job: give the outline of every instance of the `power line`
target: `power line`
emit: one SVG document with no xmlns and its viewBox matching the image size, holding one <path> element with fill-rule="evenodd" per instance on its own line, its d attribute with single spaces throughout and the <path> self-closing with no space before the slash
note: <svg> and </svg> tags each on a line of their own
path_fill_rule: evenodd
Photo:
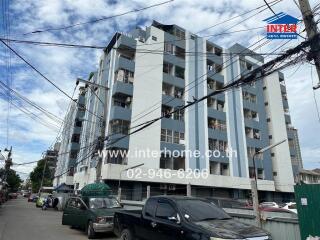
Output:
<svg viewBox="0 0 320 240">
<path fill-rule="evenodd" d="M 0 40 L 9 41 L 15 43 L 28 44 L 40 46 L 56 47 L 75 48 L 94 49 L 100 49 L 102 50 L 106 48 L 105 46 L 91 45 L 80 44 L 62 43 L 54 42 L 36 41 L 26 40 L 16 39 L 12 39 L 0 38 Z M 232 31 L 230 32 L 224 32 L 216 34 L 212 34 L 204 36 L 202 36 L 203 38 L 212 37 L 218 36 L 231 34 L 249 31 L 260 29 L 264 29 L 264 27 L 253 27 L 255 28 L 250 28 Z M 144 44 L 140 44 L 143 45 L 150 45 L 146 43 Z M 172 40 L 175 41 L 182 41 L 180 40 Z M 170 41 L 165 41 L 168 42 L 172 42 Z M 183 39 L 183 41 L 185 40 L 187 39 Z M 160 43 L 155 43 L 158 44 Z"/>
<path fill-rule="evenodd" d="M 76 100 L 75 100 L 63 90 L 59 87 L 52 81 L 49 79 L 36 68 L 24 58 L 11 47 L 1 39 L 0 40 L 7 48 L 8 48 L 17 56 L 22 60 L 30 67 L 35 71 L 43 78 L 47 81 L 62 93 L 68 98 L 73 101 L 76 102 Z M 92 114 L 101 119 L 102 117 L 99 116 L 93 113 L 85 108 L 84 110 L 87 111 Z"/>
<path fill-rule="evenodd" d="M 311 41 L 310 40 L 303 42 L 294 48 L 286 51 L 286 53 L 272 60 L 253 70 L 246 75 L 245 76 L 241 76 L 238 80 L 232 81 L 228 84 L 224 85 L 221 89 L 215 91 L 201 98 L 187 104 L 183 106 L 178 109 L 172 111 L 167 115 L 171 115 L 179 111 L 183 110 L 187 108 L 208 98 L 226 91 L 232 88 L 237 87 L 248 84 L 269 75 L 274 72 L 278 70 L 279 68 L 275 70 L 271 71 L 270 70 L 274 67 L 276 63 L 280 62 L 291 56 L 300 52 L 301 50 L 309 45 Z M 167 116 L 162 116 L 149 121 L 145 125 L 138 129 L 133 132 L 129 133 L 129 134 L 119 138 L 113 142 L 108 144 L 111 145 L 119 141 L 132 134 L 140 131 L 156 122 Z M 318 40 L 317 38 L 313 38 L 312 41 Z M 302 60 L 298 56 L 298 61 Z M 269 68 L 269 73 L 265 70 Z M 316 36 L 319 37 L 319 35 Z M 288 66 L 289 62 L 287 65 Z"/>
<path fill-rule="evenodd" d="M 0 85 L 1 85 L 9 91 L 13 93 L 16 97 L 27 103 L 31 106 L 35 108 L 43 113 L 48 117 L 53 120 L 56 121 L 60 122 L 60 123 L 64 121 L 61 118 L 54 114 L 48 111 L 30 100 L 24 96 L 8 86 L 4 83 L 0 81 Z"/>
<path fill-rule="evenodd" d="M 264 0 L 265 3 L 272 13 L 276 16 L 278 15 L 273 11 L 273 10 L 269 4 L 266 0 Z"/>
<path fill-rule="evenodd" d="M 257 7 L 247 11 L 241 14 L 240 14 L 228 19 L 229 20 L 222 21 L 215 24 L 199 31 L 195 33 L 197 34 L 203 32 L 220 25 L 233 20 L 237 18 L 245 15 L 249 13 L 257 10 L 265 6 L 264 4 L 262 5 L 261 5 Z M 277 0 L 273 1 L 269 2 L 272 3 L 279 1 Z"/>
<path fill-rule="evenodd" d="M 63 30 L 87 24 L 90 24 L 98 22 L 107 20 L 118 17 L 126 15 L 132 13 L 134 13 L 146 10 L 151 8 L 156 7 L 170 3 L 174 1 L 175 0 L 170 0 L 168 1 L 162 2 L 144 7 L 139 9 L 135 9 L 115 15 L 109 16 L 104 17 L 89 21 L 76 23 L 71 25 L 54 28 L 49 28 L 42 30 L 37 30 L 30 32 L 24 34 L 24 35 L 28 34 L 41 33 L 49 31 L 54 31 Z"/>
<path fill-rule="evenodd" d="M 149 114 L 153 112 L 162 106 L 172 101 L 173 101 L 174 98 L 170 99 L 166 102 L 162 104 L 162 101 L 160 101 L 154 104 L 148 108 L 142 111 L 135 116 L 134 115 L 133 119 L 137 117 L 150 109 L 150 111 L 145 114 L 137 119 L 133 120 L 131 123 L 136 121 Z M 207 75 L 207 77 L 211 77 L 215 76 L 218 72 L 215 72 L 209 76 L 208 75 L 207 71 L 206 73 L 197 78 L 184 87 L 186 87 L 196 82 L 196 80 L 200 79 Z M 267 37 L 264 37 L 264 38 L 257 41 L 251 45 L 246 49 L 239 53 L 241 53 L 245 52 L 248 49 L 253 46 L 265 39 Z M 205 79 L 198 83 L 188 89 L 184 90 L 183 94 L 184 94 L 192 89 L 201 83 L 207 79 Z M 225 66 L 220 70 L 222 70 L 234 63 L 233 61 L 226 66 Z M 261 45 L 255 48 L 258 48 L 264 45 L 269 42 L 271 41 L 269 40 L 266 41 L 266 42 Z M 223 65 L 232 60 L 230 60 L 230 59 L 222 63 Z M 155 108 L 154 107 L 159 104 L 161 105 Z M 275 51 L 278 49 L 279 49 L 278 47 Z M 154 108 L 153 110 L 151 109 Z M 254 48 L 253 50 L 255 50 Z"/>
<path fill-rule="evenodd" d="M 5 40 L 0 39 L 1 42 L 8 48 L 17 56 L 30 67 L 35 71 L 47 81 L 62 93 L 69 98 L 73 100 L 68 94 L 59 87 L 53 82 L 44 75 L 36 68 L 31 64 L 17 52 L 4 41 Z"/>
</svg>

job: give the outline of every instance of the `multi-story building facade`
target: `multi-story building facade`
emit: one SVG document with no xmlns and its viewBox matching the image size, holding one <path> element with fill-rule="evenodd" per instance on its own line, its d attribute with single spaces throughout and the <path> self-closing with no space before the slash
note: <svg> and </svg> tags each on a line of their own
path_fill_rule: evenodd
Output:
<svg viewBox="0 0 320 240">
<path fill-rule="evenodd" d="M 117 191 L 119 178 L 124 189 L 123 194 L 126 198 L 139 199 L 144 198 L 147 186 L 151 186 L 152 194 L 170 191 L 184 195 L 190 185 L 192 194 L 202 196 L 216 195 L 245 198 L 250 188 L 250 178 L 254 175 L 253 158 L 255 152 L 269 145 L 285 139 L 290 140 L 255 157 L 258 180 L 258 188 L 261 192 L 261 198 L 268 199 L 282 197 L 293 192 L 294 181 L 291 160 L 295 155 L 289 143 L 293 138 L 288 104 L 285 95 L 284 78 L 282 72 L 277 72 L 248 86 L 233 89 L 209 98 L 173 115 L 167 114 L 190 102 L 203 97 L 226 84 L 237 79 L 263 63 L 263 57 L 237 44 L 227 50 L 176 25 L 165 25 L 155 22 L 145 30 L 135 29 L 129 34 L 116 33 L 109 43 L 101 57 L 98 71 L 91 75 L 90 81 L 108 87 L 108 91 L 101 89 L 94 89 L 86 92 L 86 104 L 88 109 L 101 115 L 106 110 L 106 147 L 110 153 L 113 150 L 128 150 L 132 152 L 126 156 L 110 156 L 104 159 L 100 178 Z M 96 152 L 89 147 L 97 138 L 101 130 L 101 123 L 97 117 L 86 113 L 81 138 L 81 150 L 77 159 L 85 159 L 78 165 L 74 178 L 76 189 L 96 180 Z M 209 174 L 206 178 L 188 178 L 176 175 L 179 169 L 207 170 Z M 160 116 L 166 116 L 143 130 L 126 137 L 137 126 Z M 150 176 L 150 169 L 170 169 L 170 177 Z M 124 169 L 142 164 L 137 172 L 139 176 L 130 177 Z M 131 153 L 135 151 L 156 151 L 160 153 L 146 156 Z M 208 156 L 204 153 L 219 150 L 220 156 Z M 165 150 L 176 151 L 177 155 L 168 154 Z M 186 152 L 198 152 L 201 154 L 186 154 Z"/>
<path fill-rule="evenodd" d="M 83 87 L 79 87 L 79 93 L 77 101 L 72 101 L 69 108 L 64 120 L 64 124 L 62 128 L 61 137 L 61 141 L 57 161 L 54 177 L 53 185 L 57 186 L 63 183 L 70 186 L 74 185 L 73 179 L 74 171 L 76 164 L 77 157 L 80 149 L 80 137 L 82 129 L 82 126 L 85 109 L 85 95 L 86 89 Z"/>
</svg>

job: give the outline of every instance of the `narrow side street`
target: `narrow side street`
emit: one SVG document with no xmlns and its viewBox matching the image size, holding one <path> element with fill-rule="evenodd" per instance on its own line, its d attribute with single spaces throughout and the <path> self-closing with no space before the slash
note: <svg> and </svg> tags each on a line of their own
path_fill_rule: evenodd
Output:
<svg viewBox="0 0 320 240">
<path fill-rule="evenodd" d="M 55 211 L 51 210 L 45 211 L 35 207 L 35 203 L 28 203 L 26 198 L 20 198 L 11 200 L 0 206 L 0 240 L 18 240 L 29 239 L 64 240 L 66 239 L 71 240 L 84 240 L 88 238 L 83 231 L 76 229 L 71 229 L 70 227 L 61 225 L 62 212 Z M 98 239 L 116 240 L 117 238 L 113 235 L 102 234 Z"/>
</svg>

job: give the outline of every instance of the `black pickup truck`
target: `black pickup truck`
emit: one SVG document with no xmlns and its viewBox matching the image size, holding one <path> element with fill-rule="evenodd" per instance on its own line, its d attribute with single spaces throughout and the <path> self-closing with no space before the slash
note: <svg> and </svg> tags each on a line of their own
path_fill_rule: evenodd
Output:
<svg viewBox="0 0 320 240">
<path fill-rule="evenodd" d="M 211 240 L 234 239 L 264 240 L 272 238 L 268 233 L 261 229 L 251 225 L 238 222 L 232 219 L 226 212 L 207 200 L 199 198 L 176 196 L 156 196 L 148 199 L 142 210 L 124 210 L 116 212 L 114 218 L 114 233 L 123 240 L 143 239 L 148 240 Z"/>
</svg>

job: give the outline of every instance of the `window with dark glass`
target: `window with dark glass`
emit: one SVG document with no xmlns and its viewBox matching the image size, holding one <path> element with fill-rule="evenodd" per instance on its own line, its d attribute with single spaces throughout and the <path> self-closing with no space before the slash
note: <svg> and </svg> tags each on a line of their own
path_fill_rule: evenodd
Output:
<svg viewBox="0 0 320 240">
<path fill-rule="evenodd" d="M 173 64 L 165 62 L 163 64 L 163 72 L 168 74 L 172 75 L 173 71 Z"/>
<path fill-rule="evenodd" d="M 71 142 L 79 143 L 80 139 L 80 134 L 73 134 L 71 140 Z"/>
<path fill-rule="evenodd" d="M 177 46 L 175 46 L 175 55 L 180 58 L 185 59 L 185 50 L 184 49 Z"/>
<path fill-rule="evenodd" d="M 168 220 L 169 218 L 170 217 L 175 216 L 177 212 L 176 211 L 169 203 L 159 203 L 157 207 L 156 214 L 156 218 L 165 219 L 163 220 Z"/>
<path fill-rule="evenodd" d="M 184 77 L 185 73 L 185 69 L 178 66 L 175 66 L 175 75 L 176 77 L 184 79 L 185 75 Z"/>
</svg>

